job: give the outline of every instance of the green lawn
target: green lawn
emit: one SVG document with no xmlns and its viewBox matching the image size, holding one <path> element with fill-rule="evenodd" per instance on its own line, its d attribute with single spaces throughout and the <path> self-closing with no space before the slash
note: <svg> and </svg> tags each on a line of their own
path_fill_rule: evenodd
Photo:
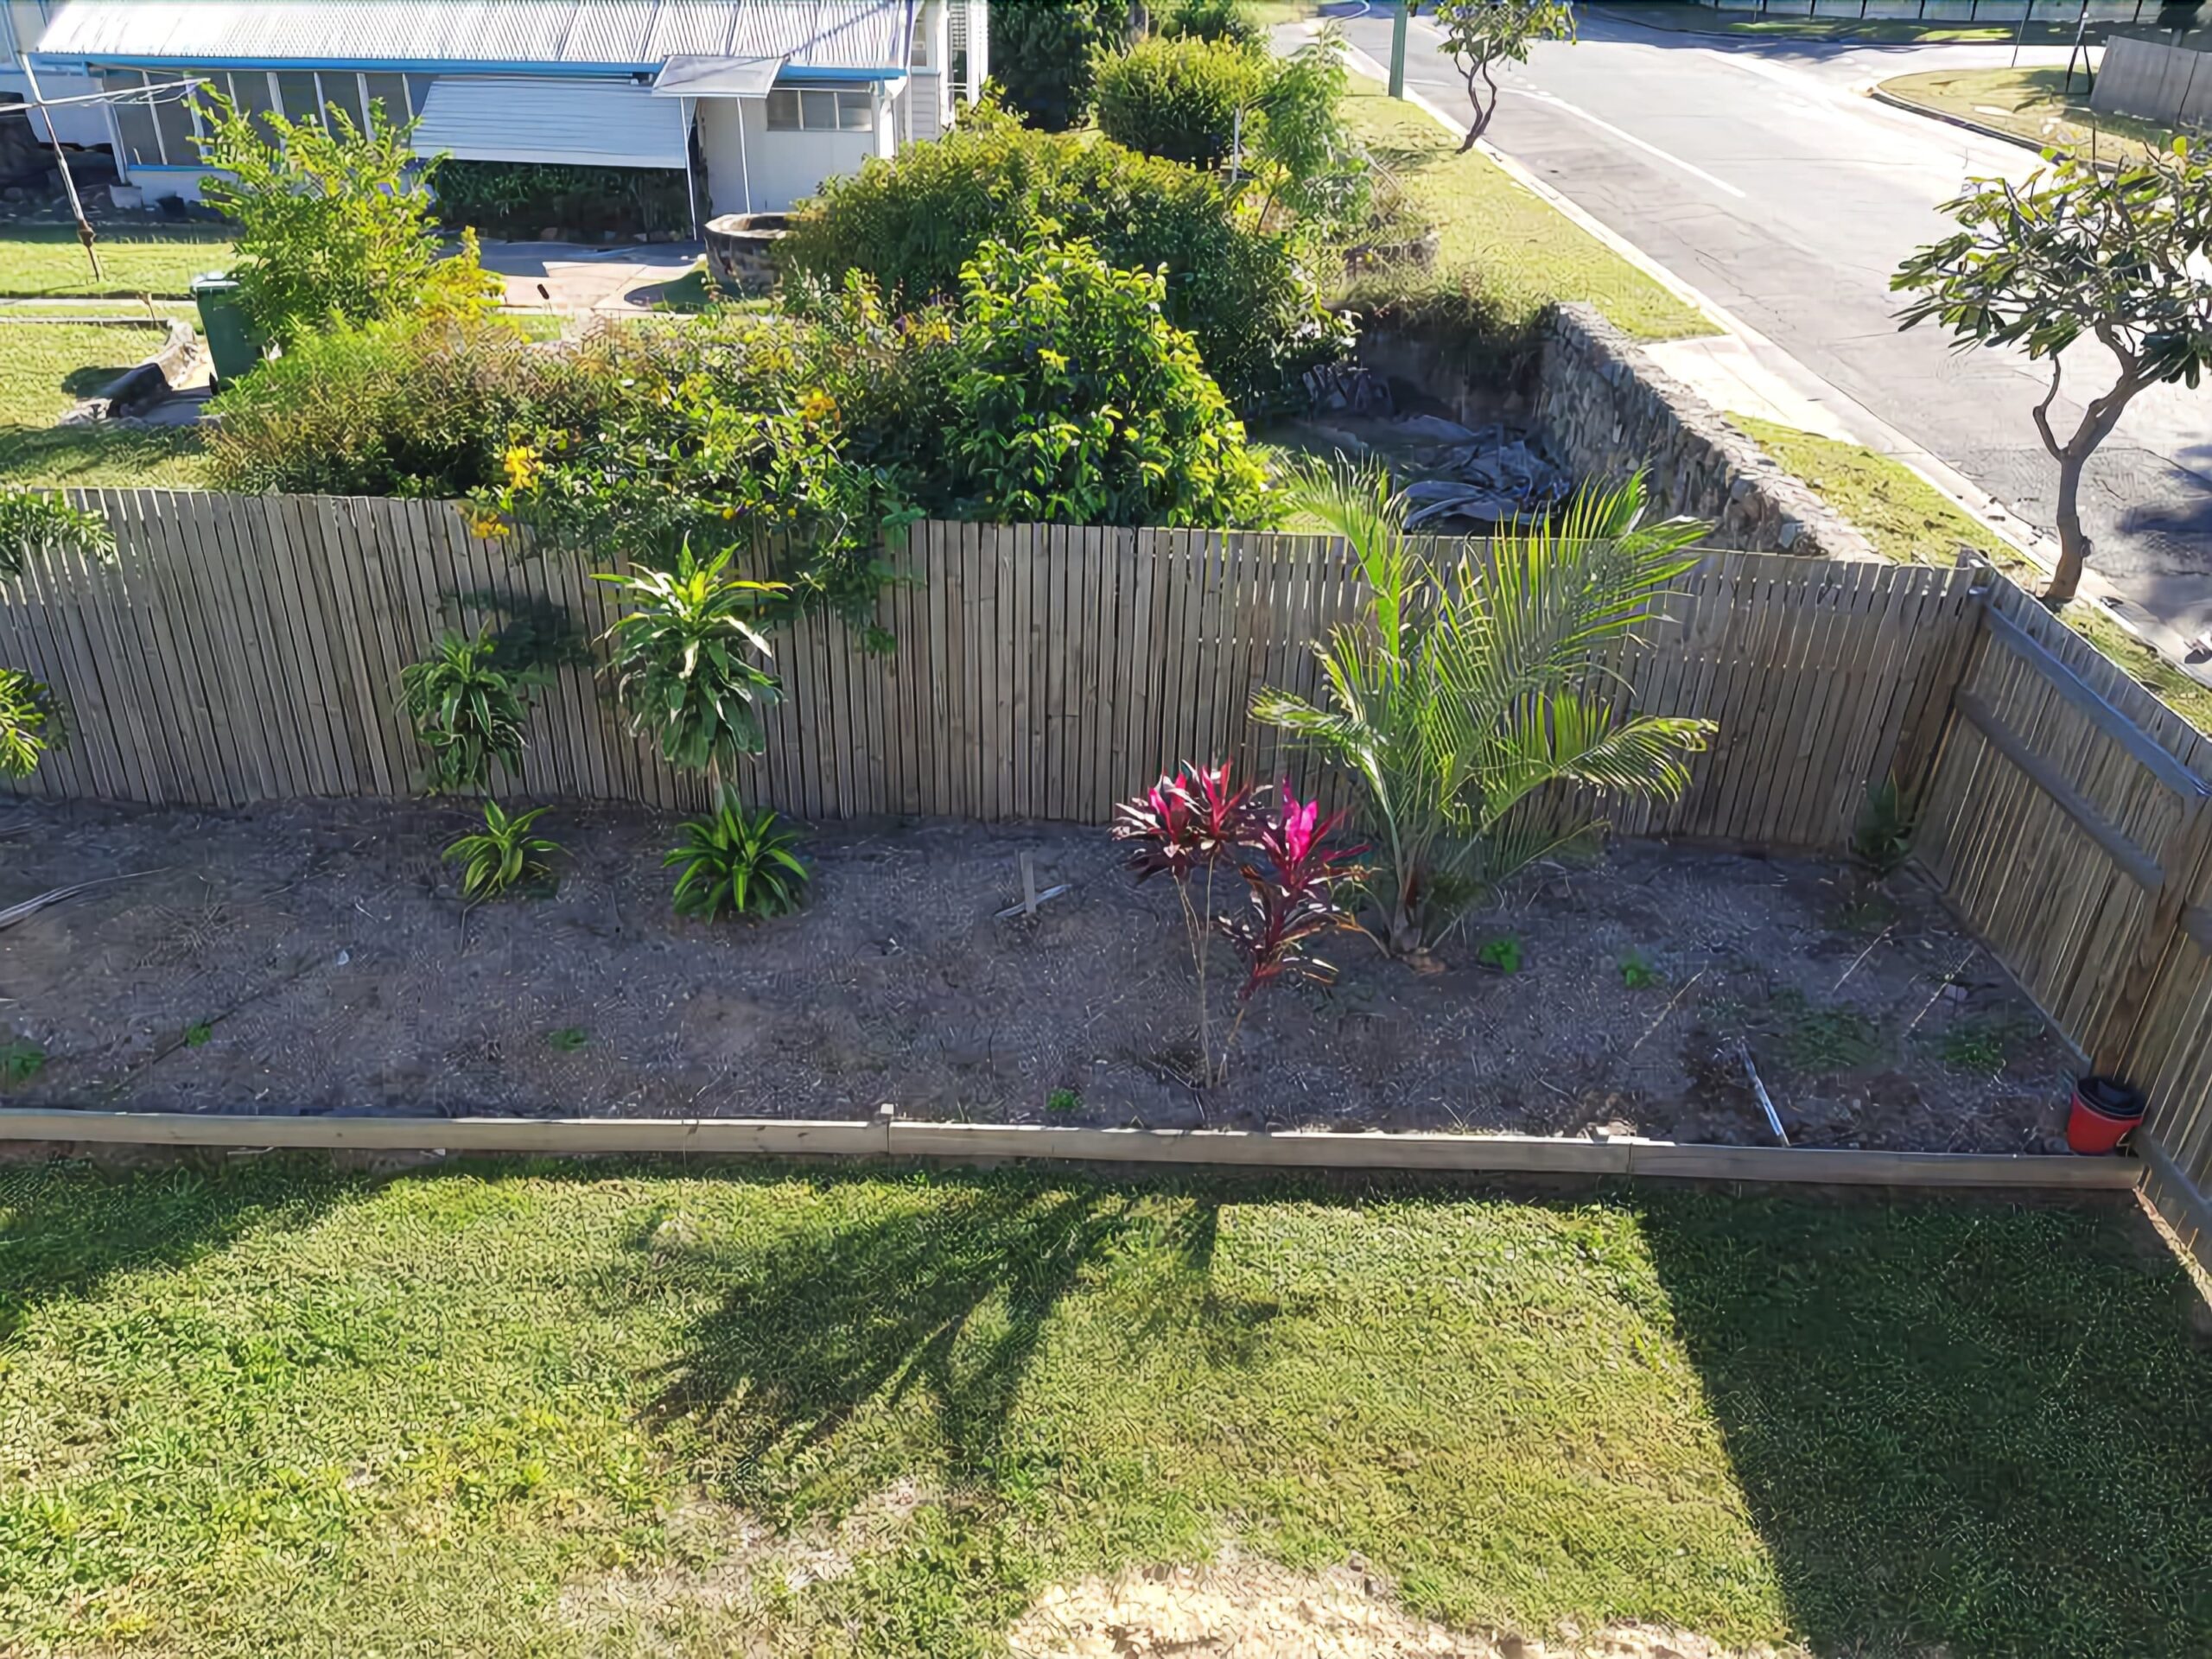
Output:
<svg viewBox="0 0 2212 1659">
<path fill-rule="evenodd" d="M 1456 144 L 1431 118 L 1408 102 L 1390 99 L 1371 82 L 1357 81 L 1346 105 L 1347 117 L 1417 215 L 1440 229 L 1442 241 L 1433 271 L 1386 270 L 1356 280 L 1347 292 L 1354 301 L 1371 304 L 1409 298 L 1415 312 L 1441 308 L 1500 340 L 1515 341 L 1531 336 L 1547 305 L 1558 301 L 1590 301 L 1625 332 L 1647 340 L 1681 338 L 1715 333 L 1711 321 L 1525 188 L 1480 153 L 1458 155 Z"/>
<path fill-rule="evenodd" d="M 1884 556 L 1900 562 L 1948 565 L 1961 543 L 1969 543 L 2031 592 L 2042 586 L 2042 574 L 2008 544 L 1903 464 L 1862 447 L 1732 414 L 1728 417 L 1765 447 L 1783 467 L 1803 480 L 1868 537 Z M 2120 626 L 2101 607 L 2085 600 L 2067 606 L 2062 620 L 2120 665 L 2130 677 L 2200 729 L 2212 733 L 2212 690 Z"/>
<path fill-rule="evenodd" d="M 158 346 L 162 336 L 153 328 L 7 321 L 0 312 L 0 479 L 13 482 L 100 486 L 194 487 L 201 482 L 199 438 L 191 431 L 153 431 L 98 424 L 55 429 L 52 423 L 82 397 L 92 395 Z"/>
<path fill-rule="evenodd" d="M 1755 39 L 1799 40 L 1853 40 L 1899 44 L 1974 43 L 2010 44 L 2021 35 L 2018 20 L 1984 22 L 1859 19 L 1844 15 L 1810 18 L 1802 0 L 1794 16 L 1786 0 L 1777 0 L 1772 15 L 1763 17 L 1747 10 L 1725 10 L 1664 0 L 1618 0 L 1590 8 L 1607 16 L 1662 29 L 1714 33 Z M 2075 40 L 2074 23 L 2052 21 L 2031 24 L 2024 37 L 2027 44 L 2069 45 Z M 2102 41 L 2106 30 L 2094 22 L 2088 35 L 2091 41 Z"/>
<path fill-rule="evenodd" d="M 1998 69 L 1940 71 L 1900 76 L 1880 83 L 1880 91 L 1921 107 L 1978 122 L 2044 147 L 2089 149 L 2110 160 L 2127 160 L 2139 156 L 2147 147 L 2171 147 L 2174 132 L 2158 124 L 2097 113 L 2087 103 L 2086 88 L 2077 78 L 2075 94 L 2067 94 L 2063 68 Z"/>
<path fill-rule="evenodd" d="M 102 231 L 97 245 L 105 275 L 94 279 L 73 226 L 17 225 L 0 228 L 0 296 L 186 296 L 193 276 L 228 266 L 232 256 L 233 232 L 219 226 L 113 226 Z"/>
<path fill-rule="evenodd" d="M 2015 1208 L 1989 1199 L 1840 1204 L 1675 1191 L 1541 1202 L 1376 1189 L 1134 1186 L 1050 1178 L 477 1166 L 381 1181 L 273 1160 L 111 1179 L 60 1164 L 0 1176 L 0 1652 L 174 1655 L 982 1654 L 1046 1586 L 1128 1566 L 1201 1560 L 1225 1544 L 1307 1571 L 1362 1554 L 1415 1611 L 1472 1628 L 1655 1620 L 1737 1643 L 1800 1639 L 1821 1655 L 2201 1656 L 2212 1643 L 2212 1349 L 2189 1280 L 2130 1209 Z"/>
</svg>

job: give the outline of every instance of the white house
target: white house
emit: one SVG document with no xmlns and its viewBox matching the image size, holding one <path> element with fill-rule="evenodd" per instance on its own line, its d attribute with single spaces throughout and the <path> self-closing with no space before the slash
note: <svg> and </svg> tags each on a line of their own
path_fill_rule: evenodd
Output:
<svg viewBox="0 0 2212 1659">
<path fill-rule="evenodd" d="M 60 11 L 67 0 L 0 0 L 0 105 L 10 105 L 29 97 L 29 81 L 23 71 L 20 58 L 35 49 L 50 18 Z M 98 108 L 85 105 L 63 106 L 51 118 L 63 143 L 89 147 L 105 145 L 110 142 L 106 119 Z M 60 73 L 40 80 L 40 92 L 51 99 L 96 94 L 99 88 L 88 78 L 76 74 Z M 48 137 L 46 121 L 34 114 L 31 123 L 41 140 Z"/>
<path fill-rule="evenodd" d="M 988 73 L 986 0 L 70 0 L 54 5 L 30 60 L 40 74 L 88 76 L 111 92 L 196 75 L 248 111 L 279 110 L 296 121 L 335 104 L 359 119 L 371 100 L 416 122 L 416 149 L 465 159 L 684 169 L 699 221 L 714 213 L 778 211 L 864 161 L 935 137 L 955 120 L 959 101 L 975 102 Z M 198 196 L 200 114 L 190 100 L 112 103 L 104 111 L 121 174 L 152 199 Z"/>
</svg>

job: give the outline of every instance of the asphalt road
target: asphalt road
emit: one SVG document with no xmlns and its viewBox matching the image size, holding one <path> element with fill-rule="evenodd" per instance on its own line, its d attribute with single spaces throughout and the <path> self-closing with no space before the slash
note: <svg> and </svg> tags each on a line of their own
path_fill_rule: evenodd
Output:
<svg viewBox="0 0 2212 1659">
<path fill-rule="evenodd" d="M 2008 62 L 2010 48 L 1738 42 L 1648 29 L 1586 13 L 1580 43 L 1538 47 L 1529 66 L 1511 73 L 1489 141 L 1772 343 L 1768 366 L 1808 391 L 1834 389 L 1854 435 L 1881 448 L 1922 448 L 1956 469 L 2033 526 L 2050 530 L 2056 471 L 2037 437 L 2029 410 L 2046 392 L 2049 370 L 2005 351 L 1955 352 L 1940 330 L 1898 331 L 1887 279 L 1902 257 L 1948 227 L 1937 207 L 1973 175 L 2026 175 L 2038 162 L 2031 151 L 1874 103 L 1858 89 L 1910 71 Z M 2212 389 L 2161 388 L 2144 395 L 2091 465 L 2082 511 L 2096 545 L 2092 564 L 2126 600 L 2189 636 L 2212 630 Z M 1446 112 L 1466 109 L 1464 86 L 1427 22 L 1414 22 L 1408 83 Z M 1353 45 L 1387 62 L 1390 23 L 1355 3 L 1334 5 Z M 2069 357 L 2067 380 L 2086 397 L 2102 389 L 2110 359 L 2093 346 Z M 2024 62 L 2063 61 L 2064 52 L 2029 48 Z M 2080 412 L 2062 395 L 2058 416 L 2069 424 Z"/>
</svg>

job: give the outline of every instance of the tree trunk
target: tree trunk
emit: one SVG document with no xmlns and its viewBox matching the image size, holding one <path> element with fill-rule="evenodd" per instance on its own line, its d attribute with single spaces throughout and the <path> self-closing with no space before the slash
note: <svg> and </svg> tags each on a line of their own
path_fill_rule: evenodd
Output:
<svg viewBox="0 0 2212 1659">
<path fill-rule="evenodd" d="M 2056 519 L 2060 542 L 2059 559 L 2041 599 L 2045 607 L 2056 612 L 2075 596 L 2093 547 L 2082 525 L 2078 502 L 2080 486 L 2089 453 L 2072 447 L 2060 457 L 2060 474 Z"/>
</svg>

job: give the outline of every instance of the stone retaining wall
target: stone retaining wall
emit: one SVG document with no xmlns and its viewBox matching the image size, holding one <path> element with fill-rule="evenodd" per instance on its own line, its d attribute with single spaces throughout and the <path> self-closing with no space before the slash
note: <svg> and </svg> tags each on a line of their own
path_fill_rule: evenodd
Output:
<svg viewBox="0 0 2212 1659">
<path fill-rule="evenodd" d="M 1878 557 L 1866 538 L 1682 383 L 1660 370 L 1632 340 L 1586 304 L 1560 306 L 1550 323 L 1535 380 L 1531 416 L 1548 454 L 1580 479 L 1611 480 L 1648 467 L 1652 502 L 1659 512 L 1704 519 L 1716 525 L 1712 543 L 1726 548 L 1841 558 Z"/>
</svg>

